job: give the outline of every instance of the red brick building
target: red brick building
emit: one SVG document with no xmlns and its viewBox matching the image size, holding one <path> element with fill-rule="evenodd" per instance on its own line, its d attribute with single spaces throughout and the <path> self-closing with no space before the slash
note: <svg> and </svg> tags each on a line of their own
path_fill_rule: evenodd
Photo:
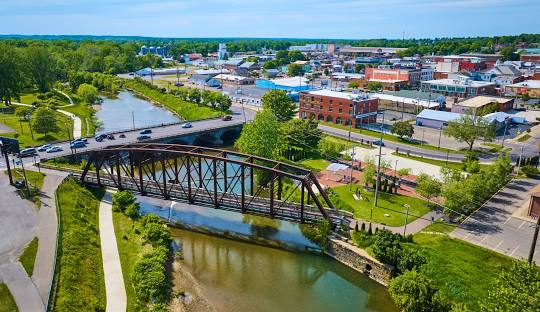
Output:
<svg viewBox="0 0 540 312">
<path fill-rule="evenodd" d="M 336 124 L 347 125 L 351 125 L 356 128 L 359 128 L 361 124 L 376 123 L 376 113 L 378 109 L 379 100 L 375 98 L 370 98 L 363 94 L 357 94 L 345 92 L 341 92 L 326 90 L 316 90 L 318 91 L 301 92 L 299 99 L 299 115 L 301 119 L 313 118 L 320 121 L 330 122 Z M 361 114 L 368 114 L 373 113 L 372 115 L 361 118 L 354 117 Z"/>
<path fill-rule="evenodd" d="M 523 62 L 531 62 L 536 64 L 540 64 L 540 54 L 526 54 L 520 56 L 520 60 Z"/>
</svg>

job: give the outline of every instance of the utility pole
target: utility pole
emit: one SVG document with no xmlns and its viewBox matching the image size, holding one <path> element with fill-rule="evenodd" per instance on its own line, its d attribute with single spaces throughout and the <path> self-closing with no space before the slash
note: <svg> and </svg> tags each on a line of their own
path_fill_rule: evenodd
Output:
<svg viewBox="0 0 540 312">
<path fill-rule="evenodd" d="M 515 174 L 519 174 L 520 169 L 522 160 L 523 149 L 523 145 L 520 150 L 520 153 L 518 162 L 517 173 Z"/>
<path fill-rule="evenodd" d="M 505 126 L 502 140 L 501 144 L 501 148 L 504 148 L 504 143 L 506 135 L 507 129 L 509 123 L 508 121 L 508 117 L 506 117 L 504 121 L 505 121 Z"/>
<path fill-rule="evenodd" d="M 371 214 L 370 220 L 371 220 L 373 209 L 373 207 L 376 207 L 378 203 L 378 194 L 380 186 L 380 169 L 382 154 L 383 134 L 384 134 L 383 130 L 384 124 L 385 111 L 383 109 L 383 116 L 381 126 L 381 134 L 379 144 L 378 162 L 377 169 L 376 184 L 375 195 L 374 204 L 371 211 L 370 216 Z"/>
<path fill-rule="evenodd" d="M 135 124 L 134 111 L 132 111 L 132 124 L 134 130 L 135 128 Z"/>
<path fill-rule="evenodd" d="M 529 263 L 532 263 L 535 250 L 536 244 L 538 237 L 540 226 L 540 216 L 538 216 L 537 219 L 537 223 L 534 225 L 533 225 L 535 228 L 534 232 L 533 239 L 531 246 L 529 255 L 528 260 Z"/>
<path fill-rule="evenodd" d="M 18 156 L 21 163 L 21 167 L 23 172 L 23 176 L 25 181 L 25 184 L 27 192 L 27 196 L 30 196 L 30 192 L 28 184 L 28 182 L 24 166 L 24 163 L 20 155 L 20 153 Z"/>
<path fill-rule="evenodd" d="M 410 206 L 409 204 L 405 204 L 406 212 L 405 224 L 404 225 L 403 237 L 405 237 L 406 233 L 407 224 L 409 211 Z"/>
<path fill-rule="evenodd" d="M 349 191 L 352 191 L 353 177 L 354 164 L 355 150 L 355 145 L 352 146 L 351 160 L 351 164 L 350 179 L 350 186 Z"/>
<path fill-rule="evenodd" d="M 440 149 L 441 138 L 442 134 L 442 125 L 439 130 L 440 131 L 439 134 L 438 144 L 437 148 Z"/>
</svg>

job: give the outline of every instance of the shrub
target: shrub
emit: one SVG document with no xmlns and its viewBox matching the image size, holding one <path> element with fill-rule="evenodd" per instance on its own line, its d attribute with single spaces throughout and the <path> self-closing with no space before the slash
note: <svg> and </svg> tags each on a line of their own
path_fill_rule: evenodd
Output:
<svg viewBox="0 0 540 312">
<path fill-rule="evenodd" d="M 365 247 L 371 246 L 374 240 L 374 236 L 369 234 L 365 231 L 360 231 L 356 233 L 353 233 L 353 239 L 356 244 L 357 245 L 362 248 L 367 248 Z"/>
<path fill-rule="evenodd" d="M 521 172 L 527 176 L 529 177 L 533 177 L 538 175 L 539 174 L 539 170 L 535 167 L 531 165 L 526 165 L 521 168 Z"/>
<path fill-rule="evenodd" d="M 113 210 L 116 211 L 120 212 L 124 212 L 126 208 L 130 205 L 135 203 L 136 199 L 134 195 L 129 191 L 120 191 L 115 193 L 112 197 L 113 201 Z"/>
<path fill-rule="evenodd" d="M 172 241 L 171 234 L 169 229 L 166 225 L 161 222 L 157 223 L 149 223 L 145 225 L 142 232 L 143 236 L 148 243 L 155 247 L 160 246 L 168 247 Z"/>
<path fill-rule="evenodd" d="M 406 271 L 405 273 L 391 280 L 389 284 L 388 290 L 392 298 L 398 307 L 405 312 L 421 312 L 444 311 L 448 311 L 449 307 L 447 301 L 446 296 L 436 288 L 432 280 L 431 280 L 422 273 L 414 271 Z"/>
<path fill-rule="evenodd" d="M 124 212 L 126 216 L 133 220 L 138 219 L 140 215 L 139 210 L 140 207 L 138 203 L 132 203 L 127 206 Z"/>
<path fill-rule="evenodd" d="M 418 269 L 421 266 L 427 263 L 426 259 L 422 253 L 416 249 L 409 248 L 402 251 L 398 260 L 397 264 L 397 268 L 399 272 L 404 272 L 410 270 Z"/>
<path fill-rule="evenodd" d="M 301 225 L 301 231 L 303 235 L 311 241 L 321 246 L 326 246 L 327 237 L 330 232 L 331 228 L 331 222 L 327 220 L 321 220 L 316 222 L 316 223 L 312 225 L 308 224 Z"/>
<path fill-rule="evenodd" d="M 168 256 L 168 249 L 164 247 L 158 247 L 143 255 L 134 265 L 132 273 L 132 283 L 139 301 L 146 303 L 163 303 L 167 300 L 169 289 L 169 284 L 167 276 L 166 267 Z"/>
<path fill-rule="evenodd" d="M 393 233 L 386 229 L 382 229 L 375 234 L 373 243 L 372 250 L 376 258 L 384 263 L 396 265 L 398 260 L 401 253 L 401 247 L 400 242 L 402 237 L 398 234 Z"/>
</svg>

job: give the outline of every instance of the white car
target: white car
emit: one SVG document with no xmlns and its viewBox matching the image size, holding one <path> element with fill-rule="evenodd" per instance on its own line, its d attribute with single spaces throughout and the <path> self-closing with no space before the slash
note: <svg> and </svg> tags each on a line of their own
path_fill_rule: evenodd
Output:
<svg viewBox="0 0 540 312">
<path fill-rule="evenodd" d="M 36 151 L 43 152 L 52 147 L 52 145 L 50 144 L 47 144 L 43 145 L 36 149 L 38 150 Z"/>
<path fill-rule="evenodd" d="M 58 146 L 53 146 L 46 150 L 47 153 L 53 153 L 63 151 L 62 147 Z"/>
</svg>

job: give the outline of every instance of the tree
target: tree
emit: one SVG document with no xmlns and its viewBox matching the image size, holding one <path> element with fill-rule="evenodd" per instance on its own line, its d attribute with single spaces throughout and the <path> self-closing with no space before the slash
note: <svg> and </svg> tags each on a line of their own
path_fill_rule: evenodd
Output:
<svg viewBox="0 0 540 312">
<path fill-rule="evenodd" d="M 334 159 L 340 156 L 340 153 L 346 149 L 346 145 L 327 136 L 325 136 L 320 140 L 317 148 L 323 156 L 329 159 Z"/>
<path fill-rule="evenodd" d="M 386 229 L 382 229 L 375 234 L 375 238 L 372 247 L 372 251 L 375 257 L 382 262 L 392 265 L 396 265 L 401 253 L 402 249 L 400 243 L 402 237 L 398 234 L 393 233 Z"/>
<path fill-rule="evenodd" d="M 522 100 L 525 101 L 529 101 L 531 98 L 529 94 L 530 93 L 524 93 L 521 97 Z"/>
<path fill-rule="evenodd" d="M 382 90 L 383 86 L 384 85 L 380 82 L 376 82 L 370 81 L 372 82 L 368 82 L 368 86 L 367 86 L 369 91 L 377 91 Z"/>
<path fill-rule="evenodd" d="M 21 61 L 21 56 L 18 50 L 6 44 L 0 44 L 0 102 L 4 102 L 8 106 L 13 98 L 18 99 L 25 86 L 25 80 L 24 67 Z"/>
<path fill-rule="evenodd" d="M 56 120 L 56 113 L 52 109 L 44 107 L 39 107 L 41 108 L 36 109 L 32 117 L 32 128 L 35 132 L 45 134 L 52 132 L 58 131 L 58 126 Z"/>
<path fill-rule="evenodd" d="M 530 264 L 524 261 L 515 261 L 510 269 L 502 271 L 489 291 L 487 297 L 480 305 L 481 311 L 540 311 L 540 269 L 534 264 Z"/>
<path fill-rule="evenodd" d="M 422 273 L 415 271 L 406 271 L 406 272 L 392 279 L 389 284 L 388 289 L 389 292 L 396 305 L 404 312 L 428 312 L 449 310 L 448 303 L 443 302 L 445 299 L 437 289 L 432 281 Z M 446 309 L 441 307 L 446 305 Z"/>
<path fill-rule="evenodd" d="M 98 98 L 98 90 L 94 86 L 89 84 L 83 83 L 78 87 L 77 91 L 77 95 L 84 99 L 85 103 L 92 104 L 96 102 Z"/>
<path fill-rule="evenodd" d="M 199 104 L 201 103 L 202 97 L 200 90 L 196 88 L 191 88 L 193 89 L 189 89 L 188 93 L 189 101 Z"/>
<path fill-rule="evenodd" d="M 355 64 L 355 65 L 354 69 L 355 73 L 361 73 L 364 69 L 364 65 L 362 64 Z"/>
<path fill-rule="evenodd" d="M 469 147 L 469 151 L 471 151 L 475 142 L 480 139 L 487 141 L 491 141 L 495 136 L 495 130 L 492 124 L 487 120 L 482 117 L 467 113 L 455 120 L 449 122 L 447 127 L 444 130 L 444 134 L 454 138 L 460 142 L 465 142 Z"/>
<path fill-rule="evenodd" d="M 358 89 L 360 87 L 360 83 L 357 81 L 353 81 L 349 83 L 348 86 L 349 88 Z"/>
<path fill-rule="evenodd" d="M 125 210 L 128 206 L 136 203 L 136 199 L 133 193 L 129 191 L 125 190 L 127 191 L 119 191 L 113 194 L 112 197 L 112 202 L 113 210 L 121 212 L 124 212 Z"/>
<path fill-rule="evenodd" d="M 391 128 L 391 133 L 398 135 L 401 139 L 405 136 L 410 138 L 411 137 L 412 137 L 414 133 L 414 129 L 413 125 L 408 122 L 404 121 L 400 121 L 394 123 Z"/>
<path fill-rule="evenodd" d="M 501 54 L 501 59 L 504 61 L 518 61 L 520 57 L 518 53 L 517 54 L 514 48 L 515 47 L 510 46 L 502 49 L 498 52 Z"/>
<path fill-rule="evenodd" d="M 299 64 L 292 64 L 288 65 L 288 76 L 292 76 L 290 77 L 297 76 L 303 76 L 305 72 L 303 66 Z"/>
<path fill-rule="evenodd" d="M 15 109 L 15 115 L 19 117 L 19 118 L 23 118 L 26 120 L 28 120 L 28 118 L 31 114 L 32 112 L 32 107 L 20 106 Z"/>
<path fill-rule="evenodd" d="M 286 121 L 292 119 L 296 114 L 296 105 L 288 95 L 282 90 L 271 90 L 264 95 L 261 100 L 263 105 L 263 108 L 272 111 L 276 117 L 278 121 Z"/>
<path fill-rule="evenodd" d="M 442 183 L 436 179 L 424 173 L 418 175 L 416 179 L 417 184 L 416 191 L 418 194 L 429 199 L 440 196 L 442 191 Z"/>
<path fill-rule="evenodd" d="M 415 270 L 419 268 L 423 265 L 427 263 L 427 261 L 422 252 L 417 249 L 413 248 L 408 248 L 403 250 L 398 260 L 397 267 L 398 271 L 402 273 L 406 271 Z"/>
<path fill-rule="evenodd" d="M 286 122 L 282 127 L 283 136 L 287 146 L 297 147 L 307 152 L 310 152 L 317 148 L 322 136 L 322 131 L 318 129 L 318 123 L 312 119 L 293 119 Z"/>
<path fill-rule="evenodd" d="M 219 94 L 216 95 L 219 107 L 221 112 L 225 112 L 229 110 L 232 105 L 232 101 L 230 97 L 225 95 Z"/>
<path fill-rule="evenodd" d="M 296 51 L 289 51 L 287 55 L 288 61 L 289 62 L 291 63 L 297 61 L 302 61 L 306 60 L 306 58 L 304 54 L 302 52 L 298 51 L 294 50 Z"/>
<path fill-rule="evenodd" d="M 241 152 L 268 158 L 274 158 L 276 154 L 277 149 L 282 142 L 279 123 L 272 111 L 264 109 L 256 114 L 253 122 L 245 125 L 239 138 L 235 144 L 236 146 Z"/>
<path fill-rule="evenodd" d="M 26 57 L 27 65 L 33 81 L 37 86 L 40 92 L 45 92 L 48 90 L 55 80 L 56 61 L 53 56 L 50 52 L 46 47 L 38 46 L 31 46 L 26 49 Z"/>
</svg>

